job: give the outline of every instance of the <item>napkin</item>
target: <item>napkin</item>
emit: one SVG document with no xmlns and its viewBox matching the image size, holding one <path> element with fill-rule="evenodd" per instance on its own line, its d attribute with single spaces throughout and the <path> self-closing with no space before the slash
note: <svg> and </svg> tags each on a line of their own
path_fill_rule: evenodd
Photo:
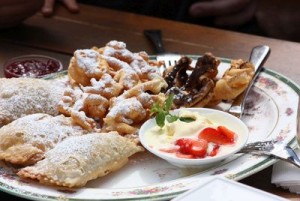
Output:
<svg viewBox="0 0 300 201">
<path fill-rule="evenodd" d="M 287 162 L 283 161 L 279 161 L 273 165 L 273 169 L 271 182 L 277 186 L 281 186 L 282 188 L 287 189 L 291 192 L 293 193 L 300 194 L 300 168 L 297 167 Z M 295 152 L 296 152 L 299 157 L 300 155 L 300 150 L 296 148 Z"/>
<path fill-rule="evenodd" d="M 190 201 L 194 200 L 217 201 L 251 201 L 255 200 L 260 201 L 287 201 L 287 199 L 280 197 L 246 185 L 236 181 L 230 180 L 224 177 L 212 177 L 194 188 L 180 195 L 171 201 Z"/>
</svg>

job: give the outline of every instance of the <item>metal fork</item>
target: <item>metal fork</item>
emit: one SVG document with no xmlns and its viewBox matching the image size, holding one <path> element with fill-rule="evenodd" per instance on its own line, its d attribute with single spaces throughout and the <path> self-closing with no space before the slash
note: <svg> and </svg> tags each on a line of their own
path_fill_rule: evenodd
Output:
<svg viewBox="0 0 300 201">
<path fill-rule="evenodd" d="M 293 149 L 289 145 L 281 143 L 275 140 L 271 140 L 269 141 L 265 141 L 249 143 L 242 148 L 238 153 L 244 153 L 258 155 L 264 156 L 268 156 L 288 162 L 300 168 L 300 160 L 299 158 Z"/>
<path fill-rule="evenodd" d="M 162 76 L 164 72 L 168 67 L 172 66 L 175 66 L 177 62 L 181 57 L 181 55 L 177 54 L 170 54 L 166 53 L 168 54 L 157 55 L 156 59 L 158 60 L 156 61 L 163 61 L 164 63 L 164 65 L 160 68 L 160 72 Z"/>
</svg>

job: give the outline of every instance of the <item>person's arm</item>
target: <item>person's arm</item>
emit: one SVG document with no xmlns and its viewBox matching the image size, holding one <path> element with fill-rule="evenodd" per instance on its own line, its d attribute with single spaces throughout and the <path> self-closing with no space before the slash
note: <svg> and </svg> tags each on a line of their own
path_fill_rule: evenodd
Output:
<svg viewBox="0 0 300 201">
<path fill-rule="evenodd" d="M 190 16 L 195 18 L 210 17 L 214 17 L 214 21 L 215 25 L 223 27 L 236 26 L 241 25 L 249 21 L 254 17 L 256 8 L 256 0 L 212 0 L 208 1 L 199 1 L 194 3 L 190 6 L 189 11 Z"/>
<path fill-rule="evenodd" d="M 51 16 L 54 12 L 54 8 L 56 0 L 45 0 L 44 4 L 42 8 L 42 12 L 44 16 Z M 76 0 L 62 0 L 61 2 L 64 4 L 69 11 L 75 13 L 79 11 L 79 7 Z"/>
</svg>

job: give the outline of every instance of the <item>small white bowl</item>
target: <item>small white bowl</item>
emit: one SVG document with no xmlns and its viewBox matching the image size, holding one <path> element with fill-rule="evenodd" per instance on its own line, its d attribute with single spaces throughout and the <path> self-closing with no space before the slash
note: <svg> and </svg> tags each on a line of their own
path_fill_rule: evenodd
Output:
<svg viewBox="0 0 300 201">
<path fill-rule="evenodd" d="M 145 135 L 148 130 L 156 125 L 155 118 L 150 119 L 144 123 L 141 127 L 139 131 L 139 138 L 142 145 L 149 151 L 155 155 L 161 158 L 178 167 L 185 168 L 201 168 L 211 166 L 233 155 L 239 151 L 246 143 L 248 139 L 249 133 L 248 127 L 238 118 L 225 112 L 213 109 L 201 108 L 183 108 L 172 111 L 173 114 L 178 114 L 182 110 L 186 110 L 198 113 L 208 118 L 219 125 L 225 126 L 237 134 L 237 138 L 235 143 L 233 147 L 227 152 L 218 154 L 213 157 L 208 157 L 196 159 L 191 159 L 179 158 L 171 154 L 162 152 L 156 149 L 149 146 L 146 140 Z"/>
</svg>

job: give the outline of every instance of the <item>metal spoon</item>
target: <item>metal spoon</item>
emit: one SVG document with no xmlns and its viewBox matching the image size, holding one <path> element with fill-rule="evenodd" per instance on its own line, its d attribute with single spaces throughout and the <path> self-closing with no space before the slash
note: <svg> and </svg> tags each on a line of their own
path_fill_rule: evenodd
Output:
<svg viewBox="0 0 300 201">
<path fill-rule="evenodd" d="M 255 80 L 262 68 L 264 63 L 267 59 L 270 53 L 270 47 L 269 47 L 265 45 L 261 45 L 253 48 L 250 55 L 249 61 L 253 64 L 255 69 L 255 73 L 252 80 L 242 94 L 239 95 L 234 101 L 230 107 L 228 111 L 231 114 L 239 118 L 241 118 L 243 114 L 245 102 L 247 96 L 251 88 L 255 81 Z"/>
</svg>

